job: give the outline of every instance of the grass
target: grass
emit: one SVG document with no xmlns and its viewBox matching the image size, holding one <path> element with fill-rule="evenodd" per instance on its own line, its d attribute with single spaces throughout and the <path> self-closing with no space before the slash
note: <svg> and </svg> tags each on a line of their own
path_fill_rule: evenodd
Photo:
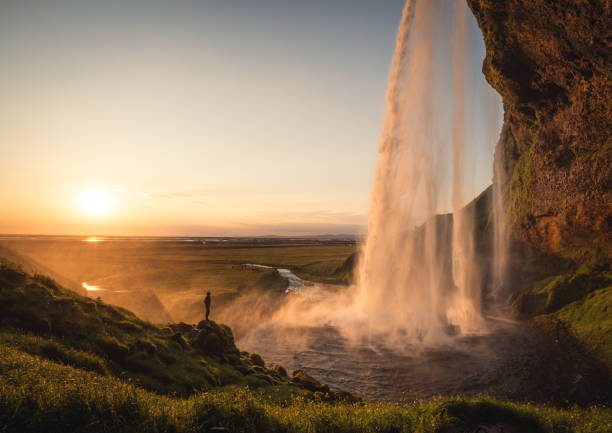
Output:
<svg viewBox="0 0 612 433">
<path fill-rule="evenodd" d="M 348 285 L 353 281 L 354 271 L 356 264 L 357 256 L 357 252 L 354 252 L 348 256 L 338 255 L 336 258 L 332 257 L 295 268 L 293 272 L 302 279 L 330 284 L 339 284 Z"/>
<path fill-rule="evenodd" d="M 197 394 L 187 398 L 158 395 L 113 377 L 104 376 L 45 360 L 0 344 L 0 430 L 25 432 L 71 432 L 207 432 L 213 426 L 224 426 L 235 432 L 389 432 L 442 432 L 454 427 L 468 428 L 473 425 L 500 422 L 523 428 L 519 431 L 548 432 L 604 433 L 612 431 L 612 411 L 606 407 L 574 408 L 564 410 L 528 404 L 507 403 L 484 397 L 471 399 L 443 398 L 428 402 L 333 404 L 308 400 L 296 395 L 280 396 L 274 393 L 274 387 L 258 391 L 235 387 Z"/>
<path fill-rule="evenodd" d="M 592 355 L 607 365 L 609 371 L 612 372 L 612 271 L 610 263 L 594 258 L 586 262 L 562 273 L 557 275 L 550 275 L 538 281 L 528 284 L 516 298 L 512 306 L 512 313 L 517 317 L 543 318 L 539 323 L 547 323 L 546 315 L 558 320 L 571 332 L 573 337 L 581 341 Z"/>
<path fill-rule="evenodd" d="M 213 296 L 213 314 L 221 299 L 227 299 L 235 295 L 245 288 L 254 287 L 265 290 L 282 291 L 287 287 L 287 280 L 268 270 L 243 265 L 249 263 L 288 268 L 304 279 L 321 282 L 346 284 L 350 281 L 352 273 L 341 267 L 357 248 L 352 242 L 294 242 L 286 240 L 278 240 L 203 244 L 199 242 L 146 242 L 137 240 L 119 241 L 85 242 L 77 238 L 66 240 L 3 240 L 7 251 L 15 250 L 19 253 L 43 263 L 67 279 L 99 286 L 107 291 L 91 292 L 109 303 L 124 307 L 153 322 L 182 321 L 192 323 L 201 320 L 203 312 L 202 302 L 205 291 L 211 291 Z"/>
<path fill-rule="evenodd" d="M 61 241 L 51 240 L 31 241 L 25 240 L 3 241 L 6 245 L 47 265 L 58 273 L 78 282 L 86 281 L 90 284 L 98 284 L 105 289 L 118 290 L 150 289 L 161 297 L 195 292 L 199 295 L 206 290 L 211 290 L 214 295 L 235 292 L 238 287 L 252 285 L 261 277 L 261 271 L 241 265 L 249 263 L 288 268 L 296 271 L 297 275 L 316 281 L 333 278 L 333 273 L 357 248 L 350 243 L 312 244 L 292 243 L 288 241 L 261 244 L 230 246 L 226 247 L 210 246 L 196 242 L 152 242 L 124 241 L 84 242 L 76 239 Z"/>
<path fill-rule="evenodd" d="M 573 333 L 590 347 L 597 358 L 605 362 L 612 373 L 612 285 L 595 291 L 588 294 L 585 298 L 568 305 L 558 311 L 555 315 L 560 320 L 569 325 Z"/>
<path fill-rule="evenodd" d="M 0 344 L 40 357 L 69 366 L 129 380 L 148 390 L 164 394 L 189 395 L 199 391 L 232 384 L 258 387 L 272 384 L 288 384 L 290 379 L 280 377 L 275 371 L 254 365 L 245 354 L 243 358 L 235 346 L 231 330 L 227 327 L 210 322 L 191 344 L 167 327 L 154 325 L 138 318 L 127 310 L 79 295 L 59 286 L 49 278 L 30 275 L 7 263 L 0 263 Z"/>
</svg>

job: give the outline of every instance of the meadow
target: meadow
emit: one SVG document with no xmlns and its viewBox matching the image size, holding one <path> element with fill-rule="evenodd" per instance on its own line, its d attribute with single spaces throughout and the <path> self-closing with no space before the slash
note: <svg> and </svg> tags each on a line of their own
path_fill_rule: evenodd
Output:
<svg viewBox="0 0 612 433">
<path fill-rule="evenodd" d="M 359 248 L 353 240 L 315 240 L 259 239 L 214 239 L 191 241 L 172 239 L 145 240 L 136 238 L 96 240 L 78 237 L 68 238 L 41 237 L 36 239 L 12 238 L 2 240 L 2 245 L 25 256 L 54 271 L 54 278 L 61 277 L 62 284 L 68 287 L 80 287 L 83 282 L 102 290 L 88 292 L 91 297 L 100 297 L 107 302 L 133 310 L 138 316 L 154 322 L 183 321 L 197 323 L 203 314 L 202 301 L 206 292 L 211 290 L 215 305 L 249 287 L 267 290 L 283 291 L 288 281 L 280 277 L 275 270 L 248 266 L 244 264 L 256 264 L 279 268 L 287 268 L 305 280 L 345 285 L 352 279 L 353 255 Z"/>
<path fill-rule="evenodd" d="M 111 290 L 151 289 L 157 293 L 174 293 L 194 290 L 200 292 L 210 290 L 217 294 L 232 292 L 242 285 L 251 284 L 261 277 L 261 270 L 242 266 L 248 263 L 291 269 L 297 276 L 315 281 L 326 281 L 330 283 L 347 283 L 345 278 L 333 274 L 357 249 L 354 241 L 301 241 L 279 240 L 255 241 L 211 241 L 205 242 L 118 240 L 108 240 L 96 242 L 89 242 L 79 238 L 61 240 L 50 238 L 34 240 L 11 239 L 1 242 L 6 246 L 27 255 L 79 284 L 84 281 Z"/>
<path fill-rule="evenodd" d="M 286 399 L 274 394 L 274 389 L 255 390 L 248 388 L 230 387 L 183 398 L 155 394 L 128 382 L 52 362 L 0 345 L 0 430 L 8 432 L 66 432 L 208 432 L 214 427 L 225 427 L 231 432 L 385 433 L 476 432 L 488 427 L 502 427 L 506 432 L 605 433 L 612 431 L 612 410 L 604 407 L 558 409 L 550 407 L 503 402 L 485 397 L 471 399 L 442 398 L 429 402 L 420 401 L 391 403 L 326 403 L 294 396 Z"/>
</svg>

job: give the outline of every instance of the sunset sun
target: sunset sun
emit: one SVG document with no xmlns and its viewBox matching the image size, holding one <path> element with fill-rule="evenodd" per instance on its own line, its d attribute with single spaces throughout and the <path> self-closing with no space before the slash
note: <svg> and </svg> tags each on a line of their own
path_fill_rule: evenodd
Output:
<svg viewBox="0 0 612 433">
<path fill-rule="evenodd" d="M 78 197 L 78 204 L 82 212 L 89 216 L 96 217 L 100 217 L 105 215 L 111 210 L 112 202 L 109 192 L 107 190 L 98 188 L 90 188 L 81 191 Z"/>
</svg>

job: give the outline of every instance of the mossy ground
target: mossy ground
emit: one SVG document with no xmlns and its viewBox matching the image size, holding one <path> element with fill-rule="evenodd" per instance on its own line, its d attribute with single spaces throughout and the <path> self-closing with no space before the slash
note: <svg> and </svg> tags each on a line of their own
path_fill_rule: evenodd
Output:
<svg viewBox="0 0 612 433">
<path fill-rule="evenodd" d="M 612 269 L 609 264 L 594 257 L 580 265 L 575 265 L 562 273 L 550 275 L 524 286 L 513 302 L 512 312 L 516 317 L 541 318 L 540 323 L 548 323 L 552 319 L 559 322 L 571 335 L 582 343 L 588 351 L 607 366 L 612 373 Z"/>
<path fill-rule="evenodd" d="M 340 256 L 334 260 L 330 259 L 323 261 L 319 261 L 298 267 L 292 271 L 302 279 L 330 284 L 338 284 L 347 285 L 353 282 L 355 268 L 357 259 L 357 253 L 355 252 L 348 257 Z"/>
<path fill-rule="evenodd" d="M 592 350 L 596 357 L 606 363 L 608 368 L 612 373 L 612 285 L 604 288 L 593 291 L 583 298 L 562 308 L 554 314 L 556 317 L 569 325 L 572 331 L 578 338 L 586 343 Z"/>
</svg>

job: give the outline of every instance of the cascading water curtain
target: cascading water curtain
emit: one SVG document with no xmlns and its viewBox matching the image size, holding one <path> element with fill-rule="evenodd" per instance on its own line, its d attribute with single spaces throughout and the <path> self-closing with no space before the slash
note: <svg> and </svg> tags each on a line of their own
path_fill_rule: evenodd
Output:
<svg viewBox="0 0 612 433">
<path fill-rule="evenodd" d="M 385 115 L 379 145 L 379 155 L 373 185 L 367 237 L 361 254 L 355 302 L 357 314 L 363 322 L 366 336 L 375 337 L 382 335 L 423 341 L 440 342 L 459 332 L 481 331 L 484 325 L 480 309 L 484 268 L 476 259 L 474 233 L 474 211 L 465 208 L 465 200 L 470 198 L 466 189 L 473 172 L 469 164 L 472 149 L 467 127 L 470 116 L 465 115 L 470 100 L 466 97 L 467 63 L 470 59 L 468 37 L 468 10 L 464 2 L 437 2 L 433 0 L 408 0 L 404 7 L 388 81 Z M 453 215 L 435 216 L 445 207 L 453 210 Z M 449 18 L 450 30 L 438 24 Z M 440 15 L 440 9 L 446 7 L 446 17 Z"/>
</svg>

